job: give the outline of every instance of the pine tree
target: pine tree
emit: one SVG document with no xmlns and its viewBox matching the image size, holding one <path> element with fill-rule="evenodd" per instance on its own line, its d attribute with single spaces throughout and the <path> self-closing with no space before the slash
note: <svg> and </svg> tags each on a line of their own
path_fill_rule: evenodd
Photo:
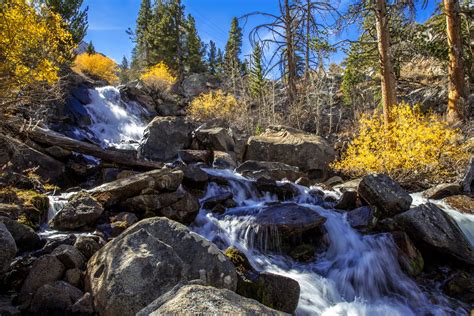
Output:
<svg viewBox="0 0 474 316">
<path fill-rule="evenodd" d="M 214 75 L 217 73 L 218 64 L 217 55 L 217 48 L 215 42 L 211 40 L 209 43 L 209 51 L 207 56 L 208 64 L 208 68 L 210 73 Z"/>
<path fill-rule="evenodd" d="M 83 40 L 85 36 L 87 31 L 88 25 L 87 15 L 88 7 L 81 9 L 82 3 L 83 5 L 83 0 L 43 0 L 47 7 L 51 9 L 54 12 L 58 13 L 66 23 L 68 30 L 71 34 L 75 43 L 79 43 Z"/>
<path fill-rule="evenodd" d="M 217 51 L 216 64 L 216 74 L 221 75 L 223 74 L 224 68 L 224 54 L 223 52 L 219 47 Z"/>
<path fill-rule="evenodd" d="M 203 60 L 203 46 L 200 38 L 197 32 L 195 23 L 195 19 L 190 15 L 188 15 L 187 22 L 186 46 L 185 47 L 185 67 L 188 71 L 192 73 L 196 73 L 205 71 Z"/>
<path fill-rule="evenodd" d="M 239 26 L 238 19 L 234 17 L 231 23 L 231 28 L 229 33 L 229 37 L 226 45 L 224 58 L 225 60 L 225 70 L 229 75 L 236 76 L 241 70 L 242 66 L 242 62 L 240 61 L 240 57 L 242 46 L 242 30 Z"/>
<path fill-rule="evenodd" d="M 264 89 L 265 83 L 263 66 L 262 61 L 262 50 L 261 45 L 257 43 L 254 48 L 251 60 L 249 75 L 249 82 L 250 92 L 252 96 L 260 101 L 262 97 Z"/>
<path fill-rule="evenodd" d="M 150 0 L 142 0 L 141 5 L 136 23 L 135 36 L 136 47 L 135 58 L 137 58 L 137 64 L 141 67 L 147 65 L 147 61 L 149 57 L 150 51 L 149 43 L 147 39 L 147 36 L 151 19 L 152 17 L 151 4 Z"/>
<path fill-rule="evenodd" d="M 123 85 L 124 84 L 130 81 L 129 70 L 129 64 L 127 58 L 124 56 L 120 65 L 120 81 Z"/>
<path fill-rule="evenodd" d="M 90 55 L 95 54 L 96 52 L 95 48 L 92 42 L 93 41 L 90 41 L 86 49 L 86 53 Z"/>
</svg>

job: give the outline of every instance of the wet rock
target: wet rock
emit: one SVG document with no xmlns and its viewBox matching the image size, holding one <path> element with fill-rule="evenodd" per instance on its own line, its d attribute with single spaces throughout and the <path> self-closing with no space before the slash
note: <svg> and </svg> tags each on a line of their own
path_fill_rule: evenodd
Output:
<svg viewBox="0 0 474 316">
<path fill-rule="evenodd" d="M 27 302 L 31 299 L 38 289 L 44 285 L 61 279 L 66 269 L 64 265 L 56 256 L 52 255 L 44 255 L 36 260 L 33 265 L 22 286 L 20 293 L 20 302 Z"/>
<path fill-rule="evenodd" d="M 468 264 L 474 264 L 474 250 L 458 226 L 452 218 L 434 204 L 429 203 L 421 205 L 401 214 L 397 215 L 394 219 L 401 229 L 407 233 L 421 251 L 432 251 L 448 255 Z"/>
<path fill-rule="evenodd" d="M 307 187 L 309 187 L 315 183 L 308 178 L 306 177 L 301 177 L 299 178 L 295 181 L 295 184 L 301 185 Z"/>
<path fill-rule="evenodd" d="M 423 196 L 428 199 L 433 199 L 437 200 L 442 199 L 446 197 L 459 194 L 461 191 L 461 186 L 458 184 L 450 184 L 446 183 L 444 184 L 440 184 L 427 190 L 423 192 Z"/>
<path fill-rule="evenodd" d="M 290 181 L 294 182 L 302 176 L 302 174 L 298 167 L 292 166 L 279 162 L 275 162 L 257 161 L 249 160 L 238 166 L 235 171 L 239 173 L 248 178 L 257 179 L 263 177 L 279 181 L 286 179 Z"/>
<path fill-rule="evenodd" d="M 18 222 L 7 217 L 1 217 L 0 215 L 0 220 L 6 227 L 11 234 L 19 251 L 21 252 L 34 250 L 42 247 L 43 243 L 40 238 L 31 227 L 22 224 Z"/>
<path fill-rule="evenodd" d="M 332 147 L 321 137 L 291 128 L 278 126 L 269 129 L 261 135 L 249 137 L 245 160 L 270 161 L 282 162 L 291 166 L 296 166 L 308 174 L 311 179 L 323 179 L 328 175 L 328 164 L 335 159 L 335 153 Z"/>
<path fill-rule="evenodd" d="M 267 192 L 277 195 L 280 200 L 286 200 L 291 199 L 300 194 L 299 190 L 296 187 L 289 183 L 278 183 L 274 180 L 262 177 L 257 179 L 255 183 L 257 187 L 260 191 Z"/>
<path fill-rule="evenodd" d="M 369 206 L 364 206 L 355 209 L 351 211 L 347 212 L 347 219 L 349 223 L 353 228 L 365 230 L 363 229 L 370 229 L 373 225 L 375 221 L 373 208 Z"/>
<path fill-rule="evenodd" d="M 443 286 L 443 291 L 448 295 L 472 305 L 474 301 L 474 275 L 466 271 L 458 271 L 452 276 L 446 282 Z"/>
<path fill-rule="evenodd" d="M 175 192 L 183 180 L 183 172 L 179 170 L 167 169 L 161 169 L 135 175 L 104 184 L 89 191 L 92 196 L 105 206 L 108 207 L 113 206 L 129 198 L 137 196 L 141 194 L 142 190 L 147 189 L 152 189 L 161 192 Z"/>
<path fill-rule="evenodd" d="M 370 205 L 375 207 L 375 214 L 377 218 L 381 219 L 399 214 L 409 209 L 412 202 L 412 198 L 401 186 L 386 175 L 382 174 L 371 174 L 363 178 L 359 185 L 358 190 L 359 197 Z"/>
<path fill-rule="evenodd" d="M 270 229 L 274 229 L 279 232 L 282 236 L 293 236 L 302 234 L 306 232 L 311 231 L 322 226 L 326 220 L 326 219 L 311 209 L 306 207 L 301 206 L 295 203 L 284 203 L 267 206 L 263 208 L 255 217 L 255 223 L 261 230 Z"/>
<path fill-rule="evenodd" d="M 344 182 L 342 178 L 338 176 L 333 176 L 324 182 L 325 185 L 332 187 L 334 186 L 343 184 Z"/>
<path fill-rule="evenodd" d="M 352 210 L 356 208 L 357 206 L 357 202 L 358 196 L 356 191 L 349 190 L 345 190 L 342 194 L 341 198 L 340 198 L 335 206 L 336 209 L 347 210 Z"/>
<path fill-rule="evenodd" d="M 470 214 L 474 214 L 474 198 L 468 196 L 462 195 L 456 195 L 454 196 L 450 196 L 446 198 L 443 199 L 443 202 L 462 213 Z"/>
<path fill-rule="evenodd" d="M 228 259 L 233 263 L 238 273 L 243 274 L 253 270 L 253 268 L 245 254 L 236 248 L 234 247 L 230 247 L 226 249 L 225 254 Z"/>
<path fill-rule="evenodd" d="M 183 167 L 182 168 L 182 169 L 184 173 L 183 184 L 188 187 L 195 188 L 199 188 L 201 189 L 205 187 L 209 180 L 209 177 L 206 172 L 205 172 L 197 165 L 188 165 Z"/>
<path fill-rule="evenodd" d="M 283 313 L 272 309 L 263 305 L 252 299 L 245 298 L 227 289 L 220 289 L 208 286 L 198 285 L 186 285 L 169 292 L 151 303 L 151 304 L 139 312 L 136 316 L 157 315 L 170 315 L 181 314 L 184 310 L 188 313 L 202 315 L 213 314 L 236 315 L 286 315 Z"/>
<path fill-rule="evenodd" d="M 72 245 L 61 245 L 55 248 L 51 254 L 57 257 L 63 264 L 67 269 L 79 268 L 79 269 L 83 268 L 85 263 L 85 259 L 81 252 Z"/>
<path fill-rule="evenodd" d="M 75 243 L 74 242 L 74 247 L 78 249 L 83 255 L 86 259 L 87 260 L 96 252 L 101 248 L 101 247 L 100 243 L 96 240 L 96 238 L 88 236 L 78 236 L 78 237 Z"/>
<path fill-rule="evenodd" d="M 216 77 L 208 74 L 202 73 L 197 73 L 186 76 L 181 85 L 182 90 L 183 94 L 186 98 L 191 99 L 200 95 L 200 94 L 209 92 L 210 90 L 217 89 L 220 85 L 220 80 Z"/>
<path fill-rule="evenodd" d="M 80 299 L 83 295 L 82 291 L 71 285 L 63 281 L 57 281 L 50 284 L 45 284 L 39 288 L 33 298 L 29 311 L 30 313 L 40 315 L 64 315 L 71 308 L 74 303 Z"/>
<path fill-rule="evenodd" d="M 235 143 L 232 134 L 231 130 L 220 127 L 216 127 L 214 128 L 199 128 L 194 131 L 194 140 L 198 142 L 198 147 L 205 150 L 227 152 L 227 153 L 234 152 L 235 147 Z"/>
<path fill-rule="evenodd" d="M 82 316 L 91 316 L 95 315 L 93 303 L 93 298 L 90 293 L 86 293 L 70 307 L 70 311 L 73 315 Z"/>
<path fill-rule="evenodd" d="M 313 262 L 315 257 L 316 248 L 314 245 L 308 244 L 302 244 L 295 247 L 295 248 L 290 251 L 289 256 L 293 259 L 300 262 L 306 263 Z"/>
<path fill-rule="evenodd" d="M 398 261 L 402 270 L 410 276 L 414 277 L 418 275 L 423 271 L 424 265 L 424 259 L 419 251 L 412 242 L 406 233 L 397 231 L 391 233 L 395 243 L 397 247 Z"/>
<path fill-rule="evenodd" d="M 211 164 L 213 160 L 213 156 L 211 151 L 205 150 L 180 150 L 178 153 L 180 159 L 187 164 L 202 163 L 209 165 Z"/>
<path fill-rule="evenodd" d="M 224 212 L 226 208 L 231 208 L 236 206 L 237 205 L 235 201 L 233 199 L 233 194 L 230 192 L 225 192 L 218 195 L 207 198 L 201 203 L 203 208 L 210 210 L 212 210 L 218 213 L 222 213 Z"/>
<path fill-rule="evenodd" d="M 170 290 L 179 283 L 187 280 L 200 279 L 207 284 L 220 288 L 235 290 L 237 279 L 234 266 L 215 245 L 194 233 L 190 232 L 185 226 L 164 218 L 149 218 L 136 224 L 100 249 L 88 262 L 86 282 L 86 287 L 93 296 L 95 301 L 95 310 L 102 315 L 133 315 L 145 307 L 158 297 Z"/>
<path fill-rule="evenodd" d="M 470 194 L 474 194 L 474 157 L 472 157 L 469 163 L 462 181 L 462 188 L 465 193 Z"/>
<path fill-rule="evenodd" d="M 214 168 L 223 169 L 235 169 L 237 165 L 235 155 L 236 154 L 219 151 L 214 151 L 214 157 L 213 166 Z"/>
<path fill-rule="evenodd" d="M 11 263 L 17 252 L 17 248 L 14 239 L 9 231 L 6 226 L 2 223 L 0 223 L 0 274 L 2 274 L 9 269 Z"/>
<path fill-rule="evenodd" d="M 188 149 L 191 144 L 191 137 L 190 135 L 193 129 L 193 125 L 186 117 L 175 117 L 170 116 L 166 117 L 155 117 L 148 125 L 145 130 L 144 135 L 139 147 L 139 158 L 165 162 L 170 161 L 178 157 L 179 150 Z"/>
<path fill-rule="evenodd" d="M 67 204 L 59 211 L 51 221 L 50 224 L 53 228 L 60 230 L 75 230 L 87 227 L 93 226 L 101 216 L 104 210 L 103 206 L 89 194 L 85 192 L 80 192 L 69 199 Z"/>
<path fill-rule="evenodd" d="M 13 304 L 9 296 L 2 296 L 4 295 L 0 296 L 0 315 L 5 316 L 20 316 L 20 310 L 15 306 Z"/>
<path fill-rule="evenodd" d="M 272 273 L 263 272 L 260 273 L 255 281 L 245 280 L 240 281 L 238 286 L 237 293 L 245 297 L 254 299 L 263 304 L 276 310 L 282 311 L 290 314 L 294 313 L 298 304 L 300 292 L 300 287 L 298 282 L 290 278 Z"/>
</svg>

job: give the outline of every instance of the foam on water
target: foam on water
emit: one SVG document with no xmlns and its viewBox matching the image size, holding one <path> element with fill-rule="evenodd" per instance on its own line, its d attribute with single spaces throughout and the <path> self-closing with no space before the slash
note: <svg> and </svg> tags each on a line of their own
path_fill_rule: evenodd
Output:
<svg viewBox="0 0 474 316">
<path fill-rule="evenodd" d="M 121 149 L 136 149 L 143 135 L 146 123 L 142 118 L 148 114 L 146 109 L 133 101 L 125 102 L 121 99 L 120 92 L 116 87 L 110 86 L 107 86 L 88 90 L 92 102 L 85 106 L 93 124 L 88 128 L 93 134 L 95 139 L 99 142 L 102 147 L 113 147 Z"/>
<path fill-rule="evenodd" d="M 297 313 L 299 315 L 419 315 L 427 314 L 436 315 L 466 315 L 464 309 L 454 310 L 447 307 L 447 300 L 441 296 L 436 298 L 440 305 L 431 304 L 431 297 L 426 293 L 410 278 L 403 273 L 397 261 L 395 244 L 389 234 L 362 235 L 350 226 L 344 215 L 334 210 L 326 210 L 318 205 L 321 201 L 311 194 L 311 189 L 298 186 L 299 196 L 289 201 L 310 208 L 328 219 L 325 224 L 329 248 L 312 263 L 298 263 L 285 256 L 266 252 L 265 243 L 276 242 L 272 232 L 258 236 L 259 240 L 255 240 L 255 217 L 265 204 L 278 201 L 276 197 L 269 194 L 262 196 L 256 194 L 257 190 L 252 182 L 229 171 L 205 170 L 210 174 L 228 179 L 229 184 L 224 187 L 211 182 L 202 200 L 228 191 L 232 192 L 237 203 L 237 207 L 226 210 L 224 214 L 216 214 L 202 209 L 191 229 L 214 242 L 223 249 L 232 245 L 245 253 L 254 268 L 260 271 L 266 271 L 286 276 L 299 282 L 301 290 Z"/>
</svg>

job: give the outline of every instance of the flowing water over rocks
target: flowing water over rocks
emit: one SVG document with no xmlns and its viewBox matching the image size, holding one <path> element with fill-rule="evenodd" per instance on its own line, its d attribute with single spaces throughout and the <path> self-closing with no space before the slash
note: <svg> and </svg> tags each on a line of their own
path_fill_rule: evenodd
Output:
<svg viewBox="0 0 474 316">
<path fill-rule="evenodd" d="M 214 242 L 223 249 L 233 245 L 245 254 L 255 269 L 287 276 L 298 281 L 301 288 L 301 293 L 297 311 L 298 315 L 415 315 L 429 314 L 440 315 L 452 314 L 465 315 L 466 311 L 434 291 L 428 292 L 403 273 L 397 261 L 396 247 L 390 235 L 385 233 L 366 235 L 362 235 L 351 227 L 344 213 L 322 207 L 322 198 L 307 188 L 298 186 L 299 195 L 282 203 L 298 203 L 298 207 L 310 209 L 325 219 L 324 227 L 326 232 L 324 236 L 326 248 L 317 252 L 317 259 L 309 263 L 299 263 L 273 249 L 276 242 L 280 244 L 282 236 L 275 230 L 258 231 L 258 216 L 267 206 L 278 202 L 277 197 L 270 194 L 259 194 L 254 183 L 232 172 L 206 169 L 210 176 L 227 179 L 227 185 L 210 184 L 202 201 L 226 192 L 231 192 L 237 206 L 226 210 L 223 214 L 217 214 L 205 209 L 201 210 L 192 228 L 196 232 Z"/>
</svg>

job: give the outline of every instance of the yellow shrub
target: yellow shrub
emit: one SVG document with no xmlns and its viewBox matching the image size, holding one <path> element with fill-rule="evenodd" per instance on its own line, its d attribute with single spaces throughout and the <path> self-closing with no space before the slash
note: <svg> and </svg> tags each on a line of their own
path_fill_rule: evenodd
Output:
<svg viewBox="0 0 474 316">
<path fill-rule="evenodd" d="M 393 120 L 388 129 L 384 127 L 383 115 L 375 114 L 371 116 L 365 115 L 359 122 L 359 134 L 351 143 L 340 161 L 333 164 L 333 168 L 354 176 L 362 176 L 369 173 L 380 172 L 386 173 L 395 179 L 403 183 L 409 183 L 413 181 L 426 180 L 434 182 L 448 181 L 449 177 L 455 176 L 456 168 L 468 159 L 467 147 L 461 143 L 462 137 L 458 130 L 451 129 L 438 116 L 433 114 L 423 115 L 417 106 L 413 108 L 406 104 L 392 107 L 391 114 Z"/>
<path fill-rule="evenodd" d="M 73 70 L 79 73 L 93 76 L 106 81 L 112 84 L 117 83 L 119 79 L 117 75 L 118 71 L 118 67 L 116 63 L 111 59 L 107 57 L 100 54 L 92 54 L 84 53 L 77 56 L 75 60 Z"/>
<path fill-rule="evenodd" d="M 60 16 L 52 12 L 45 7 L 36 8 L 25 0 L 0 1 L 0 99 L 24 94 L 18 92 L 38 83 L 45 82 L 52 85 L 59 79 L 58 74 L 59 66 L 67 60 L 74 46 L 71 34 L 64 28 L 64 24 Z"/>
<path fill-rule="evenodd" d="M 144 73 L 139 78 L 148 86 L 156 89 L 165 90 L 170 88 L 176 81 L 176 77 L 173 76 L 168 66 L 163 62 L 161 62 L 150 68 Z"/>
<path fill-rule="evenodd" d="M 203 120 L 217 118 L 227 120 L 237 116 L 241 111 L 239 104 L 234 96 L 230 94 L 225 94 L 220 90 L 202 94 L 194 99 L 191 103 L 188 111 L 192 117 Z"/>
</svg>

